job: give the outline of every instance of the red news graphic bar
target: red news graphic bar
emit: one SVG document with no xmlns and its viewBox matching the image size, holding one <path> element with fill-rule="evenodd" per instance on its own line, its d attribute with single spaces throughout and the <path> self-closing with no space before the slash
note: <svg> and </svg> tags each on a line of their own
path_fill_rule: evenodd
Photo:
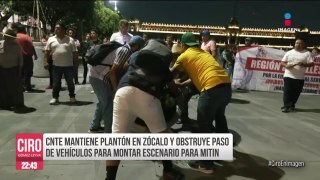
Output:
<svg viewBox="0 0 320 180">
<path fill-rule="evenodd" d="M 284 68 L 281 64 L 281 61 L 279 60 L 267 59 L 260 58 L 248 57 L 246 63 L 245 69 L 259 71 L 269 72 L 284 73 Z M 317 61 L 315 61 L 314 66 L 306 69 L 306 75 L 309 76 L 320 76 L 320 63 Z"/>
<path fill-rule="evenodd" d="M 281 64 L 281 61 L 277 60 L 269 59 L 256 58 L 252 57 L 248 57 L 246 63 L 246 67 L 244 68 L 251 70 L 261 71 L 272 72 L 276 72 L 280 73 L 284 72 L 283 67 Z"/>
<path fill-rule="evenodd" d="M 19 170 L 42 170 L 43 168 L 43 134 L 17 134 L 16 137 L 16 169 Z"/>
</svg>

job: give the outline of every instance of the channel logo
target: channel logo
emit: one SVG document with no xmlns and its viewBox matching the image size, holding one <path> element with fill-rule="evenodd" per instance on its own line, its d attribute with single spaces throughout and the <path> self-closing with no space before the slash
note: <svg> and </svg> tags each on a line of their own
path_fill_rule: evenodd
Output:
<svg viewBox="0 0 320 180">
<path fill-rule="evenodd" d="M 43 168 L 43 135 L 41 134 L 17 134 L 16 137 L 16 169 L 19 170 L 42 170 Z"/>
<path fill-rule="evenodd" d="M 284 26 L 287 27 L 291 26 L 292 25 L 292 21 L 291 20 L 292 16 L 291 13 L 288 12 L 284 14 Z"/>
</svg>

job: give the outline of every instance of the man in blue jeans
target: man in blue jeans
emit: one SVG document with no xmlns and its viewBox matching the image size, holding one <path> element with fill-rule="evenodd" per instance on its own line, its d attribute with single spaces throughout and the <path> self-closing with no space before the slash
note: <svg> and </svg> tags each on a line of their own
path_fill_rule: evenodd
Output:
<svg viewBox="0 0 320 180">
<path fill-rule="evenodd" d="M 61 89 L 61 81 L 63 74 L 66 80 L 68 88 L 70 100 L 71 104 L 76 102 L 74 90 L 75 92 L 75 88 L 73 80 L 73 64 L 78 61 L 77 50 L 75 43 L 73 39 L 65 35 L 66 31 L 66 26 L 61 23 L 57 23 L 55 27 L 55 33 L 56 35 L 49 38 L 45 48 L 45 66 L 46 70 L 49 66 L 48 62 L 50 55 L 52 55 L 53 65 L 52 69 L 53 83 L 53 87 L 52 94 L 53 98 L 50 101 L 50 105 L 54 105 L 59 103 L 59 93 Z"/>
<path fill-rule="evenodd" d="M 129 43 L 115 50 L 109 54 L 103 60 L 100 65 L 90 67 L 89 74 L 89 81 L 98 99 L 94 116 L 89 125 L 89 132 L 93 133 L 97 133 L 102 132 L 111 133 L 111 129 L 113 112 L 113 99 L 118 83 L 118 81 L 121 77 L 121 72 L 125 66 L 129 58 L 132 53 L 141 49 L 144 45 L 144 40 L 139 36 L 133 36 L 129 42 Z M 104 122 L 105 128 L 101 128 L 100 122 L 103 118 Z"/>
<path fill-rule="evenodd" d="M 200 93 L 197 111 L 197 120 L 199 128 L 199 133 L 213 133 L 213 121 L 215 121 L 215 133 L 229 133 L 228 127 L 225 115 L 225 110 L 227 105 L 231 99 L 231 87 L 230 80 L 226 71 L 221 67 L 217 61 L 215 61 L 212 55 L 197 47 L 199 44 L 196 40 L 195 36 L 191 33 L 185 33 L 182 37 L 181 41 L 182 45 L 182 53 L 178 58 L 171 70 L 174 73 L 184 70 L 188 75 L 191 78 L 183 82 L 179 81 L 175 81 L 176 84 L 183 86 L 192 82 L 196 87 Z M 193 169 L 208 174 L 213 174 L 213 160 L 210 161 L 198 161 L 189 163 L 189 166 Z"/>
</svg>

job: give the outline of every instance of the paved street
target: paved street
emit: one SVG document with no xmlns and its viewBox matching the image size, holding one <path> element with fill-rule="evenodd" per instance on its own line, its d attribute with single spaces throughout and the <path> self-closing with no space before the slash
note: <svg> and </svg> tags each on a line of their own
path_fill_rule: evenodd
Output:
<svg viewBox="0 0 320 180">
<path fill-rule="evenodd" d="M 237 145 L 234 149 L 234 162 L 222 162 L 223 166 L 218 168 L 214 174 L 209 176 L 189 169 L 184 161 L 178 161 L 174 163 L 186 174 L 186 180 L 222 180 L 226 179 L 237 180 L 255 179 L 264 180 L 275 180 L 279 179 L 288 180 L 313 180 L 320 179 L 320 147 L 319 143 L 320 135 L 320 120 L 319 116 L 320 110 L 319 104 L 320 96 L 302 96 L 297 104 L 298 112 L 284 114 L 280 110 L 283 95 L 278 93 L 252 92 L 234 92 L 232 102 L 228 107 L 226 113 L 229 125 Z M 7 180 L 92 180 L 102 180 L 105 176 L 105 161 L 45 161 L 44 170 L 40 171 L 15 171 L 15 134 L 20 133 L 86 133 L 88 129 L 88 124 L 93 114 L 96 100 L 95 95 L 90 93 L 92 87 L 88 84 L 76 86 L 76 92 L 79 103 L 75 105 L 70 105 L 67 91 L 60 92 L 62 105 L 50 106 L 51 90 L 44 90 L 49 83 L 47 78 L 33 78 L 32 83 L 36 85 L 36 89 L 43 90 L 36 93 L 25 93 L 25 104 L 29 107 L 30 112 L 16 112 L 0 110 L 0 179 Z M 162 165 L 157 162 L 147 161 L 123 161 L 118 173 L 118 180 L 155 180 L 162 179 Z M 268 167 L 268 160 L 305 161 L 305 167 Z M 197 100 L 195 96 L 190 102 L 190 118 L 196 119 L 196 112 Z"/>
</svg>

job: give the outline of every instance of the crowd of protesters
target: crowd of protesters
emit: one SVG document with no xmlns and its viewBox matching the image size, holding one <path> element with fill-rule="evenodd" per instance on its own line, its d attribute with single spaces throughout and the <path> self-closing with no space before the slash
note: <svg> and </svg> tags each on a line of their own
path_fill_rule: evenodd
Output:
<svg viewBox="0 0 320 180">
<path fill-rule="evenodd" d="M 172 41 L 172 36 L 167 36 L 165 41 L 149 37 L 145 33 L 144 38 L 148 42 L 144 42 L 143 38 L 139 36 L 132 36 L 124 30 L 123 24 L 119 25 L 120 32 L 112 35 L 118 37 L 119 43 L 124 42 L 124 38 L 129 38 L 129 45 L 139 42 L 139 48 L 131 54 L 130 58 L 125 57 L 121 58 L 128 63 L 128 70 L 121 78 L 119 83 L 111 83 L 114 89 L 113 84 L 118 84 L 117 88 L 112 93 L 114 94 L 113 105 L 113 116 L 110 122 L 105 122 L 105 127 L 112 125 L 111 133 L 126 133 L 130 132 L 131 126 L 137 118 L 142 118 L 151 133 L 166 133 L 170 132 L 166 122 L 164 111 L 165 107 L 161 104 L 161 100 L 166 93 L 165 89 L 166 87 L 180 100 L 179 107 L 183 110 L 181 123 L 188 124 L 188 117 L 187 104 L 193 94 L 200 93 L 197 112 L 197 120 L 200 133 L 229 133 L 227 122 L 225 115 L 225 109 L 231 98 L 231 86 L 230 79 L 226 71 L 208 51 L 201 49 L 195 37 L 192 33 L 185 33 L 181 38 L 181 44 L 174 45 Z M 163 161 L 164 168 L 163 173 L 164 179 L 183 179 L 184 175 L 180 172 L 174 169 L 171 161 Z M 214 161 L 196 161 L 188 163 L 190 167 L 196 170 L 209 174 L 213 173 L 214 167 Z M 118 171 L 119 161 L 108 160 L 106 166 L 106 175 L 108 180 L 114 180 Z M 183 97 L 181 91 L 187 91 Z M 212 124 L 215 120 L 215 126 Z"/>
<path fill-rule="evenodd" d="M 229 133 L 227 119 L 225 115 L 226 108 L 231 99 L 231 85 L 236 49 L 235 45 L 228 45 L 221 50 L 217 46 L 215 41 L 210 38 L 210 33 L 207 29 L 201 32 L 201 43 L 196 39 L 195 35 L 189 32 L 183 34 L 175 44 L 173 40 L 173 35 L 167 35 L 164 41 L 157 37 L 152 37 L 145 32 L 142 37 L 138 35 L 133 35 L 128 32 L 128 20 L 120 20 L 119 25 L 119 31 L 112 34 L 110 40 L 124 44 L 110 53 L 102 60 L 100 65 L 94 66 L 87 64 L 85 56 L 88 50 L 100 44 L 110 42 L 108 37 L 104 36 L 103 41 L 99 39 L 97 30 L 93 29 L 85 35 L 84 41 L 80 42 L 75 36 L 75 30 L 69 29 L 62 23 L 57 23 L 54 30 L 54 34 L 42 37 L 44 56 L 44 68 L 50 71 L 50 80 L 48 89 L 52 89 L 52 99 L 49 101 L 50 105 L 58 105 L 63 76 L 66 82 L 71 103 L 76 103 L 75 84 L 80 84 L 78 76 L 79 56 L 82 61 L 84 71 L 82 84 L 86 84 L 88 79 L 97 98 L 97 103 L 88 127 L 90 133 L 104 132 L 109 133 L 129 133 L 132 125 L 138 118 L 142 119 L 151 133 L 167 133 L 171 132 L 167 124 L 166 104 L 162 103 L 165 96 L 169 93 L 173 96 L 180 110 L 180 116 L 176 123 L 181 124 L 187 129 L 191 123 L 188 114 L 188 102 L 192 96 L 198 94 L 197 121 L 198 133 Z M 18 24 L 4 33 L 4 41 L 0 42 L 0 77 L 10 76 L 12 79 L 0 78 L 0 101 L 1 109 L 8 109 L 25 107 L 23 97 L 23 92 L 32 91 L 31 80 L 34 60 L 38 58 L 31 39 L 24 31 L 24 27 Z M 282 112 L 293 111 L 302 89 L 304 76 L 307 67 L 313 66 L 312 55 L 306 50 L 305 40 L 298 37 L 294 49 L 286 53 L 281 63 L 285 68 L 284 83 L 284 94 Z M 174 168 L 171 161 L 163 161 L 163 180 L 183 179 L 184 175 Z M 213 174 L 215 167 L 215 161 L 193 161 L 188 164 L 193 169 L 208 174 Z M 106 180 L 115 180 L 119 165 L 119 161 L 110 161 L 106 161 Z M 245 38 L 245 46 L 251 46 L 252 38 Z M 312 54 L 318 54 L 320 50 L 314 49 Z"/>
</svg>

